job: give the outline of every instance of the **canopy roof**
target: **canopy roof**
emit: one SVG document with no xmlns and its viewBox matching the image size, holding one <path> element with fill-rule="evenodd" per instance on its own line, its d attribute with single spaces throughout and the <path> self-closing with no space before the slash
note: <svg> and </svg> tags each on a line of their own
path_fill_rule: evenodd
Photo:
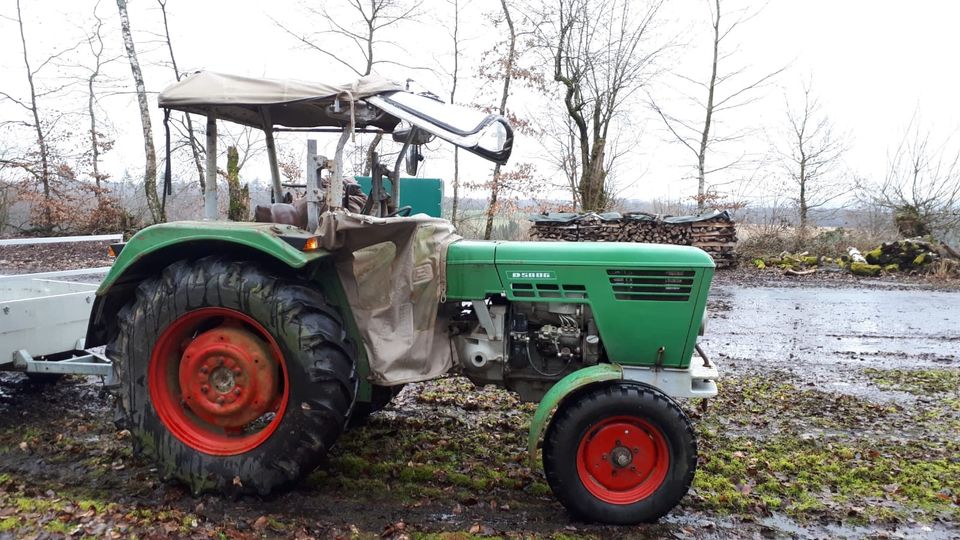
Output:
<svg viewBox="0 0 960 540">
<path fill-rule="evenodd" d="M 355 128 L 377 128 L 391 134 L 402 119 L 413 126 L 494 162 L 505 164 L 511 154 L 513 135 L 509 123 L 501 116 L 484 114 L 477 110 L 444 103 L 433 97 L 406 92 L 395 83 L 376 75 L 365 76 L 349 84 L 328 84 L 292 80 L 260 79 L 202 71 L 187 77 L 163 90 L 158 97 L 159 107 L 193 113 L 267 130 L 277 126 L 296 128 L 336 127 L 345 129 L 352 121 Z"/>
<path fill-rule="evenodd" d="M 159 107 L 206 115 L 214 115 L 219 119 L 260 128 L 264 125 L 262 113 L 267 112 L 271 124 L 289 127 L 302 127 L 341 126 L 349 115 L 349 102 L 358 100 L 381 93 L 402 90 L 396 83 L 376 75 L 368 75 L 348 84 L 330 84 L 292 80 L 258 79 L 201 70 L 162 90 L 158 98 Z M 398 123 L 397 119 L 384 114 L 372 117 L 357 115 L 357 127 L 375 126 L 389 131 Z M 345 107 L 339 111 L 332 111 L 333 102 L 338 98 Z"/>
</svg>

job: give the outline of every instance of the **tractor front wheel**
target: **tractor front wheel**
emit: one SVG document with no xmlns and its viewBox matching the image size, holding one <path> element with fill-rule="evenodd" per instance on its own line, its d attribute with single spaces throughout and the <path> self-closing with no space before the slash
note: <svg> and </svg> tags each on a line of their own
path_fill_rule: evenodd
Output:
<svg viewBox="0 0 960 540">
<path fill-rule="evenodd" d="M 120 382 L 119 424 L 132 432 L 135 450 L 156 461 L 161 475 L 187 484 L 195 494 L 206 491 L 266 494 L 294 483 L 314 469 L 343 430 L 354 403 L 357 386 L 354 346 L 350 343 L 339 315 L 316 289 L 277 275 L 254 263 L 209 257 L 193 261 L 179 261 L 165 268 L 160 275 L 139 283 L 134 300 L 119 311 L 117 336 L 107 346 L 107 355 L 114 360 Z"/>
<path fill-rule="evenodd" d="M 695 473 L 697 454 L 695 437 L 686 415 L 673 400 L 655 389 L 635 384 L 614 383 L 587 390 L 561 405 L 549 427 L 543 445 L 543 461 L 547 480 L 556 496 L 574 516 L 591 521 L 625 525 L 655 521 L 671 510 L 688 491 Z"/>
</svg>

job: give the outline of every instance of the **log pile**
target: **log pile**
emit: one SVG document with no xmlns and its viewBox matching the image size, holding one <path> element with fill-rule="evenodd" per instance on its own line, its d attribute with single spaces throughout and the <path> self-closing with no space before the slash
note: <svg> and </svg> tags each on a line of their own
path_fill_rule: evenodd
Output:
<svg viewBox="0 0 960 540">
<path fill-rule="evenodd" d="M 543 214 L 530 216 L 533 223 L 530 234 L 532 240 L 558 241 L 638 242 L 697 246 L 710 254 L 719 268 L 733 266 L 735 262 L 736 231 L 735 224 L 727 212 L 717 212 L 708 215 L 675 217 L 640 213 L 621 214 L 617 213 L 595 214 Z"/>
</svg>

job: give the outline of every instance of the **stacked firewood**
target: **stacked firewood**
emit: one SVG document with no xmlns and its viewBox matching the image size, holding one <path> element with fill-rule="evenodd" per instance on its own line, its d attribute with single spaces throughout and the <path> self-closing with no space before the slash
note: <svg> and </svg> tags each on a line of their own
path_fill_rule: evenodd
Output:
<svg viewBox="0 0 960 540">
<path fill-rule="evenodd" d="M 736 225 L 726 212 L 718 214 L 718 218 L 691 223 L 693 241 L 691 245 L 698 247 L 711 255 L 719 268 L 731 267 L 736 265 L 735 249 L 737 241 Z"/>
<path fill-rule="evenodd" d="M 672 224 L 667 222 L 653 219 L 635 219 L 635 216 L 628 216 L 622 222 L 618 241 L 683 245 L 692 245 L 693 240 L 691 224 L 687 223 Z"/>
<path fill-rule="evenodd" d="M 547 214 L 530 216 L 534 223 L 529 233 L 534 240 L 570 241 L 632 242 L 685 245 L 691 245 L 701 248 L 712 256 L 719 267 L 727 267 L 735 264 L 735 246 L 737 241 L 735 224 L 727 212 L 720 212 L 707 216 L 673 217 L 641 213 L 634 213 L 623 215 L 615 213 L 601 214 Z"/>
</svg>

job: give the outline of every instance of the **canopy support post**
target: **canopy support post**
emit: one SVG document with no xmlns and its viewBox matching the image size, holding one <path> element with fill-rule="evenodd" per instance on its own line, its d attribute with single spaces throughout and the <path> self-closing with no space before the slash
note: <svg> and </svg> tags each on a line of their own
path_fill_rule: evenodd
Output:
<svg viewBox="0 0 960 540">
<path fill-rule="evenodd" d="M 316 230 L 319 224 L 319 206 L 320 178 L 319 172 L 320 168 L 317 156 L 317 141 L 314 139 L 307 139 L 307 151 L 306 188 L 307 210 L 307 227 L 308 231 L 312 232 Z"/>
<path fill-rule="evenodd" d="M 218 216 L 217 185 L 217 128 L 216 117 L 212 112 L 207 115 L 206 136 L 206 159 L 205 182 L 204 205 L 204 220 L 216 220 Z"/>
<path fill-rule="evenodd" d="M 282 200 L 282 189 L 279 171 L 272 121 L 269 111 L 266 107 L 260 107 L 260 112 L 269 163 L 273 193 L 271 202 L 276 202 Z"/>
</svg>

